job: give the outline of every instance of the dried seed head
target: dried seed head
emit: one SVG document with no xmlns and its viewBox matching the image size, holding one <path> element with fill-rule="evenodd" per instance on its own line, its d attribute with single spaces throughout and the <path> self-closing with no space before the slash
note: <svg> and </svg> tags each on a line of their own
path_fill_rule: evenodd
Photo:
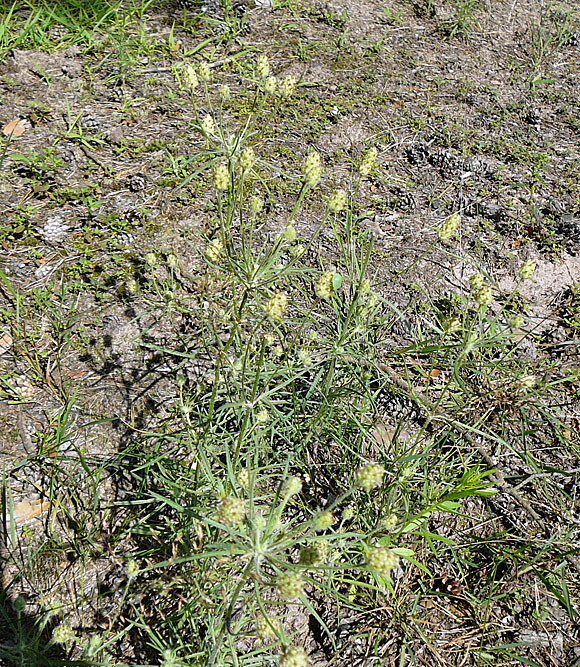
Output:
<svg viewBox="0 0 580 667">
<path fill-rule="evenodd" d="M 384 467 L 380 464 L 372 463 L 361 468 L 356 471 L 356 480 L 359 486 L 366 490 L 367 492 L 381 485 L 385 471 Z"/>
<path fill-rule="evenodd" d="M 381 576 L 388 576 L 392 570 L 398 566 L 399 558 L 392 550 L 386 547 L 378 546 L 369 549 L 366 559 L 366 566 Z"/>
</svg>

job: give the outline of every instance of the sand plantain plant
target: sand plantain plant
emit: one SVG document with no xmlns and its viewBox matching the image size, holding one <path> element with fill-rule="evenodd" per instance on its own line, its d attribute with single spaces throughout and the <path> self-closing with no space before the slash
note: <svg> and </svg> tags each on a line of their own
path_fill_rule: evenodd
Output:
<svg viewBox="0 0 580 667">
<path fill-rule="evenodd" d="M 181 375 L 175 410 L 181 421 L 181 429 L 149 436 L 147 446 L 135 448 L 126 460 L 137 487 L 133 509 L 141 516 L 131 532 L 144 548 L 135 557 L 134 585 L 160 575 L 169 584 L 155 605 L 163 605 L 162 621 L 133 608 L 134 622 L 145 628 L 163 664 L 250 665 L 278 653 L 278 664 L 288 667 L 308 664 L 306 649 L 288 617 L 312 614 L 332 643 L 332 634 L 313 599 L 319 594 L 341 606 L 365 607 L 374 594 L 393 595 L 403 567 L 430 572 L 414 555 L 414 545 L 425 539 L 425 522 L 435 512 L 456 512 L 458 498 L 495 493 L 485 473 L 476 469 L 460 471 L 454 484 L 434 488 L 424 497 L 400 501 L 399 485 L 410 477 L 393 474 L 392 453 L 385 448 L 376 461 L 363 453 L 373 417 L 373 396 L 367 384 L 377 361 L 375 340 L 384 323 L 380 301 L 367 274 L 372 245 L 354 213 L 359 184 L 374 168 L 378 150 L 373 147 L 364 155 L 345 187 L 333 190 L 322 202 L 319 188 L 325 175 L 320 154 L 307 149 L 298 170 L 291 164 L 287 178 L 286 218 L 276 235 L 267 235 L 263 198 L 269 196 L 267 184 L 281 172 L 259 156 L 258 141 L 266 120 L 271 122 L 281 105 L 292 103 L 296 81 L 271 77 L 266 57 L 257 60 L 250 110 L 235 131 L 230 129 L 222 105 L 231 93 L 213 82 L 209 64 L 181 67 L 178 80 L 191 91 L 202 149 L 191 161 L 195 177 L 206 177 L 216 199 L 216 225 L 201 254 L 208 291 L 200 298 L 198 349 L 190 352 L 156 348 L 163 353 L 193 360 L 202 353 L 210 361 L 201 382 L 191 383 Z M 320 257 L 318 269 L 311 262 L 322 230 L 334 240 L 333 260 Z M 453 216 L 439 232 L 441 239 L 449 239 L 459 226 L 459 216 Z M 301 238 L 296 223 L 309 215 L 314 221 L 310 235 Z M 306 463 L 326 448 L 328 462 Z M 204 111 L 196 95 L 203 88 Z"/>
</svg>

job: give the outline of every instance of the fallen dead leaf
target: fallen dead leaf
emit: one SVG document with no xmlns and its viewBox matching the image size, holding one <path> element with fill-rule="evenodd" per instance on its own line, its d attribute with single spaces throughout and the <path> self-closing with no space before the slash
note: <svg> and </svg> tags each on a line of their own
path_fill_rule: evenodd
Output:
<svg viewBox="0 0 580 667">
<path fill-rule="evenodd" d="M 375 444 L 379 446 L 379 452 L 389 448 L 395 438 L 404 441 L 410 440 L 412 436 L 407 431 L 399 429 L 383 422 L 378 422 L 376 426 L 369 431 L 369 434 Z"/>
<path fill-rule="evenodd" d="M 22 525 L 48 511 L 51 504 L 47 501 L 39 499 L 37 500 L 24 500 L 14 506 L 12 514 L 12 519 L 15 525 Z"/>
<path fill-rule="evenodd" d="M 26 122 L 22 119 L 17 119 L 7 123 L 3 128 L 3 135 L 10 137 L 20 137 L 25 133 L 26 129 Z"/>
<path fill-rule="evenodd" d="M 11 346 L 12 346 L 13 340 L 9 332 L 1 333 L 0 331 L 0 356 L 1 356 L 10 350 Z"/>
</svg>

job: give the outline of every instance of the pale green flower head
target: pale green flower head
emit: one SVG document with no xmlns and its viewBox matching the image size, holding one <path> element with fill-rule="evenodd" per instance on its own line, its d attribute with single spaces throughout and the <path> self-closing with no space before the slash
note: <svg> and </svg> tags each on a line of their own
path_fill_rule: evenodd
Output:
<svg viewBox="0 0 580 667">
<path fill-rule="evenodd" d="M 291 223 L 286 226 L 284 231 L 282 235 L 285 241 L 291 242 L 295 241 L 297 237 L 297 233 L 295 228 Z"/>
<path fill-rule="evenodd" d="M 367 492 L 382 485 L 382 482 L 385 471 L 383 465 L 372 463 L 364 466 L 356 471 L 356 480 L 359 486 L 366 490 Z"/>
<path fill-rule="evenodd" d="M 358 169 L 359 173 L 363 176 L 368 176 L 374 167 L 375 165 L 378 154 L 378 151 L 376 147 L 372 147 L 363 157 Z"/>
<path fill-rule="evenodd" d="M 52 642 L 59 644 L 66 644 L 74 642 L 77 638 L 72 628 L 69 624 L 65 623 L 61 623 L 53 630 L 52 637 Z"/>
<path fill-rule="evenodd" d="M 336 213 L 343 211 L 346 207 L 348 199 L 347 192 L 343 189 L 338 189 L 331 195 L 328 201 L 328 208 L 331 212 Z"/>
<path fill-rule="evenodd" d="M 201 123 L 201 128 L 204 134 L 209 137 L 215 135 L 217 129 L 213 117 L 208 113 L 203 119 Z"/>
<path fill-rule="evenodd" d="M 265 309 L 266 314 L 273 320 L 281 321 L 288 302 L 288 298 L 286 294 L 282 292 L 278 292 L 271 297 L 266 304 Z"/>
<path fill-rule="evenodd" d="M 524 316 L 521 314 L 516 314 L 510 318 L 508 325 L 512 330 L 520 329 L 523 325 L 525 320 L 524 321 Z"/>
<path fill-rule="evenodd" d="M 457 230 L 461 222 L 461 217 L 459 213 L 455 213 L 446 220 L 441 226 L 438 231 L 438 235 L 440 239 L 445 242 L 450 240 Z"/>
<path fill-rule="evenodd" d="M 392 570 L 398 566 L 399 562 L 399 556 L 390 549 L 386 547 L 381 546 L 375 547 L 369 549 L 366 559 L 366 563 L 367 567 L 381 576 L 388 576 Z"/>
<path fill-rule="evenodd" d="M 523 263 L 519 269 L 518 274 L 522 279 L 527 280 L 531 280 L 534 274 L 536 267 L 536 262 L 532 259 L 528 259 Z"/>
<path fill-rule="evenodd" d="M 477 273 L 469 277 L 470 288 L 474 293 L 483 287 L 485 281 L 484 277 L 481 273 Z"/>
<path fill-rule="evenodd" d="M 306 652 L 302 647 L 290 646 L 285 648 L 278 660 L 278 667 L 307 667 L 310 663 Z"/>
<path fill-rule="evenodd" d="M 134 579 L 139 573 L 139 567 L 137 563 L 133 558 L 126 563 L 125 569 L 127 576 L 130 580 Z"/>
<path fill-rule="evenodd" d="M 525 389 L 531 389 L 536 385 L 538 380 L 537 376 L 533 375 L 524 375 L 519 378 L 518 384 L 520 388 Z"/>
<path fill-rule="evenodd" d="M 264 82 L 263 87 L 265 93 L 269 95 L 274 95 L 276 91 L 277 87 L 277 80 L 275 76 L 268 76 Z"/>
<path fill-rule="evenodd" d="M 300 557 L 299 561 L 301 565 L 308 567 L 316 566 L 326 561 L 328 556 L 329 544 L 328 540 L 318 540 L 310 545 L 303 547 L 300 552 Z"/>
<path fill-rule="evenodd" d="M 270 72 L 270 67 L 268 57 L 263 54 L 257 58 L 256 63 L 255 70 L 256 76 L 260 79 L 266 79 Z"/>
<path fill-rule="evenodd" d="M 239 164 L 242 170 L 245 172 L 251 169 L 254 164 L 256 159 L 254 151 L 251 147 L 246 147 L 240 155 L 239 160 Z"/>
<path fill-rule="evenodd" d="M 211 70 L 209 64 L 205 61 L 201 61 L 198 65 L 198 76 L 200 80 L 206 82 L 210 81 L 211 77 Z"/>
<path fill-rule="evenodd" d="M 296 476 L 290 476 L 286 481 L 284 485 L 283 490 L 285 497 L 288 498 L 293 496 L 299 494 L 302 488 L 302 482 L 300 478 Z"/>
<path fill-rule="evenodd" d="M 273 616 L 268 616 L 267 618 L 261 617 L 256 620 L 256 633 L 259 638 L 263 640 L 272 639 L 276 639 L 281 630 L 281 625 L 279 620 Z"/>
<path fill-rule="evenodd" d="M 252 214 L 257 214 L 263 208 L 264 202 L 262 198 L 254 194 L 249 201 L 249 208 Z"/>
<path fill-rule="evenodd" d="M 228 170 L 227 166 L 223 163 L 218 163 L 214 166 L 213 175 L 213 183 L 214 187 L 218 190 L 228 190 L 230 183 L 230 179 Z"/>
<path fill-rule="evenodd" d="M 245 487 L 249 486 L 250 476 L 250 471 L 246 468 L 242 468 L 238 473 L 236 477 L 236 481 L 240 486 Z"/>
<path fill-rule="evenodd" d="M 243 500 L 235 497 L 227 497 L 222 499 L 217 516 L 219 521 L 227 525 L 235 526 L 241 524 L 244 520 L 246 514 L 245 507 Z"/>
<path fill-rule="evenodd" d="M 217 262 L 223 250 L 224 246 L 223 242 L 220 238 L 215 238 L 207 245 L 204 254 L 207 259 L 213 262 Z"/>
<path fill-rule="evenodd" d="M 483 285 L 474 295 L 474 299 L 480 308 L 485 309 L 489 305 L 492 300 L 493 296 L 492 287 L 489 285 Z"/>
<path fill-rule="evenodd" d="M 183 73 L 183 79 L 186 85 L 193 91 L 198 87 L 199 83 L 198 77 L 194 67 L 190 64 L 185 66 Z"/>
<path fill-rule="evenodd" d="M 263 409 L 256 414 L 256 423 L 259 424 L 263 424 L 267 423 L 270 419 L 270 415 L 268 411 L 269 410 Z"/>
<path fill-rule="evenodd" d="M 303 594 L 304 590 L 304 580 L 300 574 L 292 572 L 286 572 L 286 573 L 278 575 L 276 582 L 277 589 L 281 597 L 288 599 L 296 598 Z"/>
<path fill-rule="evenodd" d="M 314 517 L 313 524 L 314 529 L 319 532 L 326 530 L 334 524 L 336 520 L 334 515 L 331 511 L 325 510 L 320 512 Z"/>
<path fill-rule="evenodd" d="M 458 332 L 462 329 L 462 324 L 461 320 L 457 317 L 449 317 L 444 323 L 444 329 L 446 333 L 450 334 Z"/>
<path fill-rule="evenodd" d="M 350 521 L 354 516 L 354 510 L 352 506 L 348 504 L 342 511 L 341 516 L 343 521 Z"/>
<path fill-rule="evenodd" d="M 335 278 L 336 272 L 333 270 L 326 270 L 320 277 L 315 286 L 315 292 L 318 297 L 324 299 L 329 299 L 335 291 L 334 276 Z"/>
<path fill-rule="evenodd" d="M 381 527 L 388 531 L 392 531 L 396 528 L 399 523 L 399 517 L 395 513 L 391 513 L 384 518 L 380 523 Z"/>
<path fill-rule="evenodd" d="M 162 658 L 161 667 L 183 667 L 183 662 L 179 659 L 175 650 L 171 649 L 165 649 L 162 653 Z"/>
<path fill-rule="evenodd" d="M 315 187 L 320 180 L 322 175 L 322 168 L 320 154 L 315 151 L 311 151 L 305 159 L 304 161 L 302 170 L 305 183 L 310 187 Z"/>
<path fill-rule="evenodd" d="M 278 84 L 278 91 L 281 97 L 286 98 L 291 97 L 294 93 L 296 89 L 296 78 L 292 76 L 287 76 Z"/>
<path fill-rule="evenodd" d="M 18 596 L 17 598 L 13 600 L 12 604 L 15 611 L 19 614 L 23 611 L 26 606 L 26 599 L 22 596 Z"/>
</svg>

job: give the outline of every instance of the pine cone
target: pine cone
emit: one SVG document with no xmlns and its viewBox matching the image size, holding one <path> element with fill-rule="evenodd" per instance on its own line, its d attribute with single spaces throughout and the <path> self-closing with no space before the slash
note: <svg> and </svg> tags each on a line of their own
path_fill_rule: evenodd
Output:
<svg viewBox="0 0 580 667">
<path fill-rule="evenodd" d="M 62 216 L 56 215 L 47 219 L 47 220 L 43 226 L 39 231 L 41 238 L 48 243 L 57 243 L 62 241 L 68 236 L 70 228 L 64 222 Z"/>
</svg>

